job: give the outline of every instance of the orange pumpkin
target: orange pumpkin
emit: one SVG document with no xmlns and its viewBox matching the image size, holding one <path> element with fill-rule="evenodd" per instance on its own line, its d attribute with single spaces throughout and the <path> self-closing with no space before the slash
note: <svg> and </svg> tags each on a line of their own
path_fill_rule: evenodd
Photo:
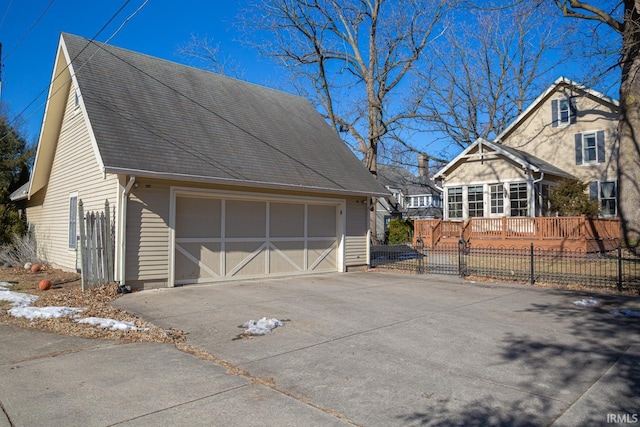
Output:
<svg viewBox="0 0 640 427">
<path fill-rule="evenodd" d="M 52 284 L 50 280 L 46 280 L 46 279 L 40 281 L 38 286 L 39 290 L 44 291 L 48 290 L 51 288 Z"/>
</svg>

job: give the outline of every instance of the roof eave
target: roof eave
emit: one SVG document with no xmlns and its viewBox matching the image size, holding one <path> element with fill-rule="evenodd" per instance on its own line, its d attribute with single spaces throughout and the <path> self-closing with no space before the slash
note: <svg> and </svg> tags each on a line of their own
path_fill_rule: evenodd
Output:
<svg viewBox="0 0 640 427">
<path fill-rule="evenodd" d="M 317 193 L 326 193 L 339 194 L 347 196 L 367 196 L 384 197 L 391 193 L 382 191 L 379 192 L 348 189 L 338 189 L 326 187 L 315 187 L 300 185 L 276 183 L 215 177 L 161 172 L 111 167 L 105 167 L 105 172 L 108 173 L 122 175 L 134 175 L 138 178 L 146 178 L 172 180 L 224 185 L 239 186 L 266 189 L 276 189 L 294 191 L 301 191 Z"/>
<path fill-rule="evenodd" d="M 509 134 L 518 124 L 534 110 L 538 108 L 539 104 L 561 84 L 563 83 L 574 87 L 615 106 L 615 107 L 619 107 L 619 101 L 604 94 L 596 90 L 589 88 L 584 85 L 562 76 L 553 81 L 555 82 L 535 99 L 518 117 L 512 121 L 510 125 L 505 128 L 494 140 L 498 143 L 503 140 L 505 136 Z"/>
</svg>

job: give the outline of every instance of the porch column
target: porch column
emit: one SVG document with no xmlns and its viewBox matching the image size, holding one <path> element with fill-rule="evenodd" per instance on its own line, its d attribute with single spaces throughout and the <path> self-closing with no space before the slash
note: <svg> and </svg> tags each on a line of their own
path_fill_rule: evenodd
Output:
<svg viewBox="0 0 640 427">
<path fill-rule="evenodd" d="M 528 201 L 528 217 L 536 217 L 536 204 L 535 189 L 535 185 L 533 177 L 531 170 L 527 169 L 527 179 Z"/>
</svg>

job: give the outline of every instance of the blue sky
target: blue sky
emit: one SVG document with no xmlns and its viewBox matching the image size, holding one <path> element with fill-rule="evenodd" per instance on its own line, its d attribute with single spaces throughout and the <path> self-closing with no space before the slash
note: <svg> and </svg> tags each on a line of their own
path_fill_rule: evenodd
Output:
<svg viewBox="0 0 640 427">
<path fill-rule="evenodd" d="M 287 91 L 288 77 L 269 60 L 261 57 L 257 50 L 240 43 L 238 29 L 234 24 L 246 3 L 242 0 L 211 1 L 185 0 L 179 2 L 167 0 L 127 0 L 88 1 L 72 0 L 0 0 L 0 42 L 3 46 L 2 89 L 1 100 L 9 109 L 9 117 L 21 125 L 19 130 L 29 143 L 36 143 L 43 117 L 48 85 L 50 81 L 60 32 L 67 32 L 104 42 L 108 40 L 110 44 L 146 54 L 182 63 L 194 63 L 193 59 L 179 53 L 179 48 L 189 42 L 191 36 L 206 37 L 219 44 L 223 57 L 230 57 L 240 67 L 243 80 Z M 549 84 L 560 75 L 575 78 L 572 72 L 567 72 L 567 67 L 550 72 L 543 84 Z M 434 136 L 419 132 L 412 144 L 430 143 Z M 118 31 L 119 27 L 144 3 L 143 8 Z M 606 88 L 595 88 L 616 97 L 617 93 Z M 454 147 L 447 155 L 454 157 L 460 149 Z"/>
<path fill-rule="evenodd" d="M 60 32 L 67 32 L 92 39 L 126 1 L 32 0 L 0 0 L 0 41 L 3 46 L 2 101 L 9 106 L 10 118 L 22 113 L 22 118 L 27 119 L 21 130 L 29 142 L 36 142 L 44 112 L 47 88 L 50 81 Z M 277 77 L 278 72 L 268 60 L 261 59 L 257 52 L 239 43 L 236 39 L 233 22 L 243 4 L 242 0 L 210 1 L 183 0 L 179 2 L 167 0 L 151 0 L 111 39 L 110 44 L 181 63 L 190 62 L 188 58 L 178 52 L 179 48 L 190 40 L 192 34 L 209 37 L 219 43 L 222 51 L 233 55 L 234 60 L 241 64 L 244 71 L 244 79 L 260 84 L 265 84 Z M 132 13 L 143 4 L 145 0 L 132 0 L 95 39 L 104 43 Z M 50 6 L 30 33 L 29 30 L 49 4 Z"/>
</svg>

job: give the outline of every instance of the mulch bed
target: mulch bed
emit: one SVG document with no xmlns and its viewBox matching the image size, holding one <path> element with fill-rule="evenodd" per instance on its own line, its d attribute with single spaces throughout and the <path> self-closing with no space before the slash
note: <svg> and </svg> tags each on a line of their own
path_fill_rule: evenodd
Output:
<svg viewBox="0 0 640 427">
<path fill-rule="evenodd" d="M 78 274 L 45 267 L 36 273 L 22 268 L 8 268 L 0 269 L 0 281 L 15 283 L 9 289 L 13 291 L 32 294 L 40 297 L 31 305 L 39 307 L 53 306 L 85 308 L 80 317 L 98 317 L 130 322 L 134 322 L 135 326 L 149 329 L 142 331 L 110 331 L 91 325 L 78 323 L 69 318 L 31 320 L 12 316 L 6 312 L 12 307 L 8 302 L 0 301 L 0 321 L 20 327 L 85 338 L 111 340 L 121 342 L 154 342 L 175 344 L 186 340 L 184 332 L 176 329 L 163 329 L 141 319 L 130 313 L 111 307 L 110 302 L 121 296 L 116 282 L 82 291 L 81 279 Z M 52 287 L 46 291 L 40 291 L 37 285 L 44 279 L 52 281 Z"/>
</svg>

